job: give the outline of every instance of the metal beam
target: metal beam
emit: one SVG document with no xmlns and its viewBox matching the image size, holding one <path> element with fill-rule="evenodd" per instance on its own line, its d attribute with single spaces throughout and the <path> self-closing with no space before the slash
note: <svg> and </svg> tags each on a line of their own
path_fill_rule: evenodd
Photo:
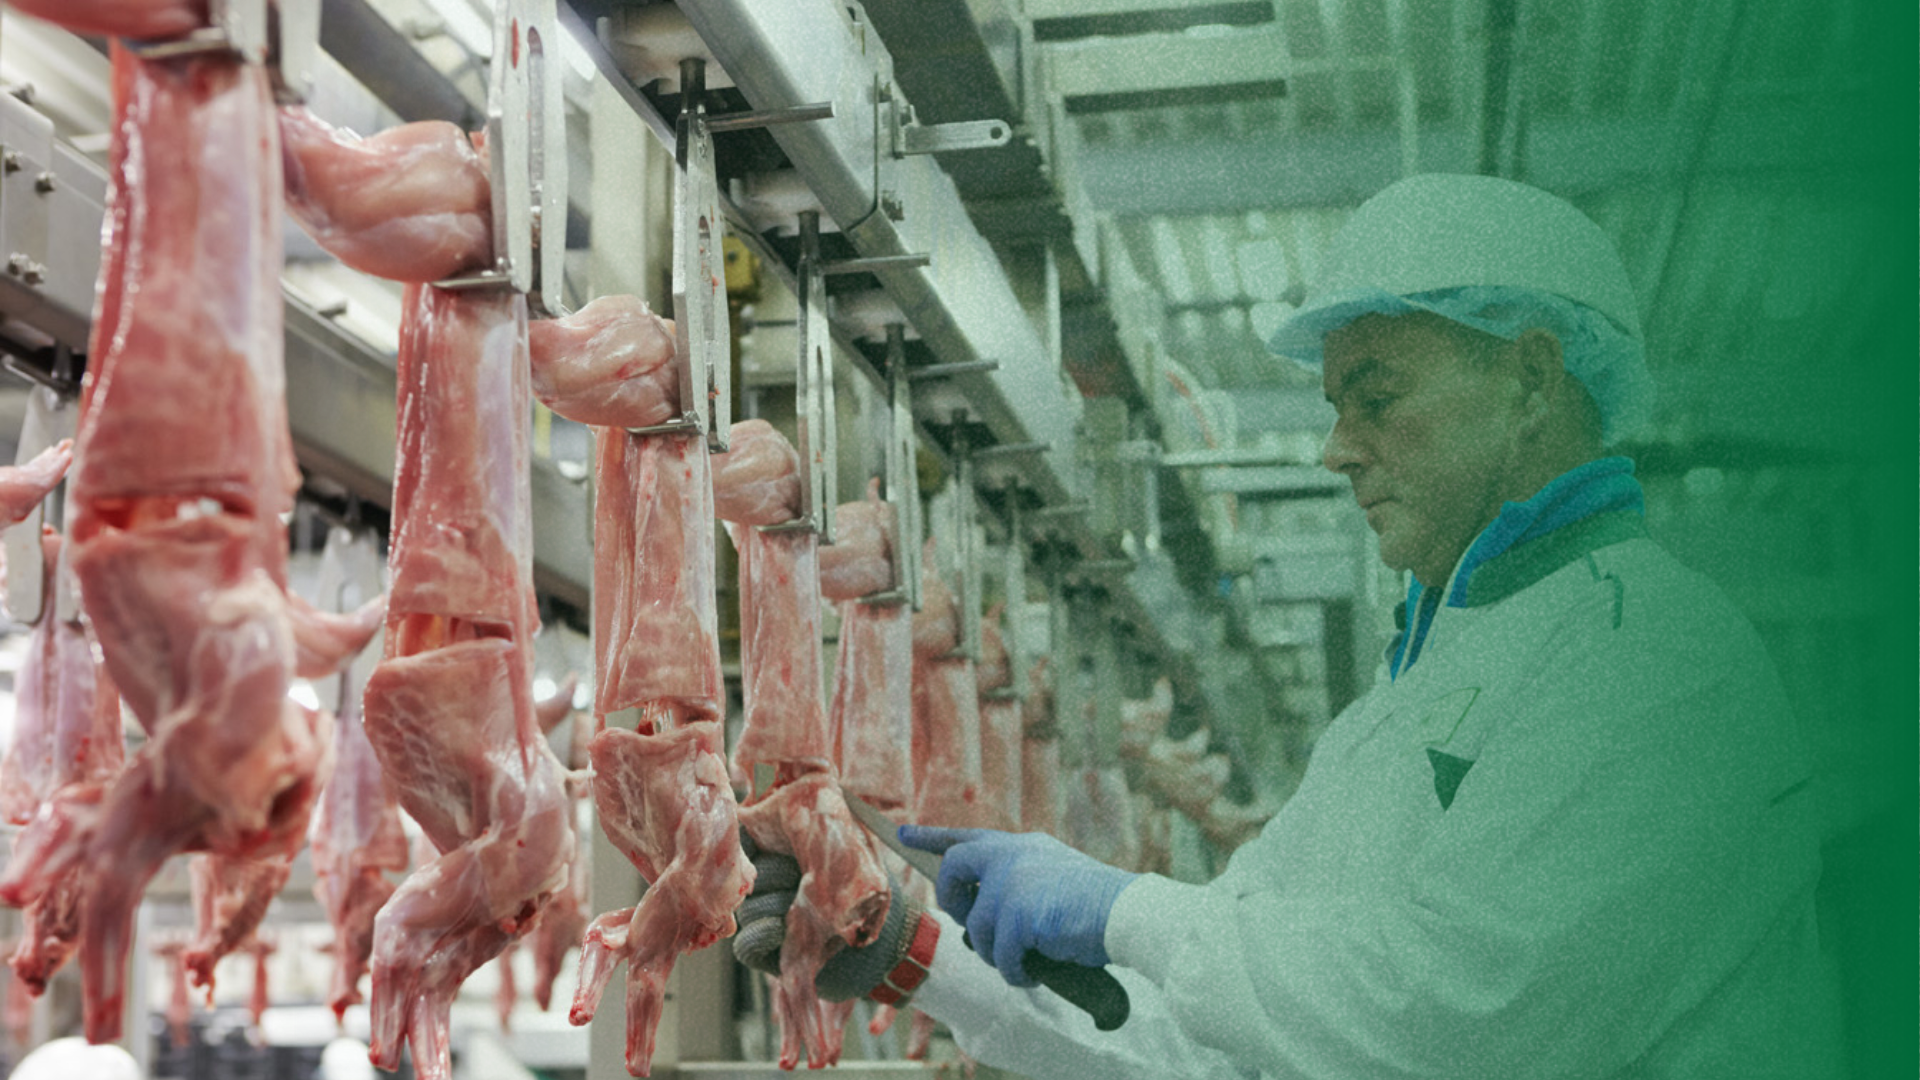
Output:
<svg viewBox="0 0 1920 1080">
<path fill-rule="evenodd" d="M 1202 214 L 1355 205 L 1401 176 L 1403 151 L 1397 131 L 1363 134 L 1336 133 L 1235 140 L 1222 139 L 1083 147 L 1079 159 L 1087 193 L 1094 206 L 1117 216 Z M 1706 138 L 1696 166 L 1682 150 L 1692 145 L 1670 129 L 1686 120 L 1606 119 L 1534 119 L 1529 126 L 1527 157 L 1528 182 L 1568 196 L 1631 187 L 1695 172 L 1702 176 L 1725 175 L 1855 173 L 1887 160 L 1892 150 L 1827 102 L 1816 108 L 1790 109 L 1775 105 L 1727 102 Z M 1458 128 L 1421 133 L 1420 164 L 1424 171 L 1474 173 L 1480 149 L 1474 132 Z"/>
<path fill-rule="evenodd" d="M 1047 502 L 1064 502 L 1076 491 L 1073 427 L 1081 402 L 1059 385 L 1057 358 L 1048 354 L 1009 287 L 998 258 L 969 218 L 953 181 L 938 163 L 925 156 L 894 159 L 888 151 L 874 103 L 891 95 L 880 79 L 892 61 L 869 28 L 851 22 L 845 8 L 828 0 L 773 5 L 742 0 L 688 0 L 680 8 L 755 109 L 771 109 L 813 101 L 835 101 L 835 120 L 769 129 L 799 174 L 862 258 L 932 253 L 932 265 L 881 270 L 874 275 L 941 363 L 998 360 L 995 370 L 960 375 L 916 396 L 916 413 L 944 421 L 954 408 L 965 408 L 1002 442 L 1046 441 L 1054 450 L 1038 457 L 1028 480 Z"/>
<path fill-rule="evenodd" d="M 1045 65 L 1048 89 L 1072 103 L 1072 99 L 1159 93 L 1234 86 L 1277 85 L 1305 70 L 1331 70 L 1335 65 L 1289 58 L 1281 31 L 1270 26 L 1212 35 L 1150 34 L 1045 45 Z"/>
<path fill-rule="evenodd" d="M 1182 0 L 1026 0 L 1024 7 L 1025 16 L 1033 21 L 1160 12 L 1182 9 L 1193 5 Z"/>
</svg>

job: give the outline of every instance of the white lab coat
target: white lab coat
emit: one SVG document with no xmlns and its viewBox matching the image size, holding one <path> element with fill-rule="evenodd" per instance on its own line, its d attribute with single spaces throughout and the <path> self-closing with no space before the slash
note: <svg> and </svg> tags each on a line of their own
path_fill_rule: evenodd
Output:
<svg viewBox="0 0 1920 1080">
<path fill-rule="evenodd" d="M 1645 539 L 1582 523 L 1481 567 L 1470 585 L 1491 584 L 1466 607 L 1439 610 L 1417 663 L 1352 704 L 1323 733 L 1299 791 L 1215 881 L 1201 887 L 1148 875 L 1127 886 L 1112 910 L 1105 945 L 1134 995 L 1138 1024 L 1104 1037 L 1050 993 L 981 985 L 992 972 L 942 937 L 941 962 L 918 999 L 975 1058 L 1034 1077 L 1209 1076 L 1348 1078 L 1810 1078 L 1834 1075 L 1833 1006 L 1816 939 L 1812 893 L 1819 871 L 1809 765 L 1760 640 L 1720 591 Z M 1436 775 L 1459 779 L 1444 808 Z"/>
</svg>

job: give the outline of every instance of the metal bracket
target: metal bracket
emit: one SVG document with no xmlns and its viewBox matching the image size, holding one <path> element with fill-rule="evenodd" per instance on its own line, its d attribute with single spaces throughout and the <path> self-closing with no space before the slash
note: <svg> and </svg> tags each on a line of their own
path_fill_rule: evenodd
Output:
<svg viewBox="0 0 1920 1080">
<path fill-rule="evenodd" d="M 961 615 L 961 633 L 958 654 L 977 662 L 981 652 L 981 577 L 976 539 L 977 519 L 976 496 L 974 488 L 972 452 L 963 423 L 966 415 L 962 409 L 953 413 L 953 440 L 954 473 L 951 491 L 953 496 L 952 557 L 955 574 L 954 595 Z"/>
<path fill-rule="evenodd" d="M 895 157 L 997 148 L 1009 144 L 1012 134 L 1011 124 L 995 119 L 924 125 L 918 122 L 912 106 L 902 106 L 896 102 L 891 112 L 891 151 Z"/>
<path fill-rule="evenodd" d="M 277 101 L 282 104 L 302 104 L 312 93 L 315 83 L 321 18 L 321 0 L 274 0 L 269 66 Z"/>
<path fill-rule="evenodd" d="M 1026 602 L 1026 554 L 1018 496 L 1016 490 L 1009 488 L 1007 494 L 1007 541 L 1002 563 L 1005 600 L 1006 642 L 1011 672 L 1010 688 L 1015 697 L 1024 700 L 1031 691 L 1028 678 L 1028 657 L 1020 622 Z"/>
<path fill-rule="evenodd" d="M 998 369 L 1000 363 L 996 360 L 979 360 L 927 365 L 911 370 L 907 375 L 914 382 L 949 378 L 955 375 L 990 372 Z"/>
<path fill-rule="evenodd" d="M 26 518 L 6 529 L 0 542 L 4 547 L 7 569 L 5 591 L 8 612 L 14 620 L 27 624 L 37 623 L 47 613 L 44 589 L 44 553 L 40 540 L 43 523 L 60 524 L 59 515 L 48 515 L 49 503 L 57 508 L 65 490 L 63 482 L 47 499 L 36 505 Z M 74 434 L 78 415 L 74 402 L 41 385 L 30 388 L 26 413 L 16 452 L 16 464 L 24 463 L 55 443 Z M 77 603 L 69 599 L 68 603 L 55 603 L 55 617 L 63 617 L 70 613 L 77 619 Z M 70 582 L 58 579 L 55 590 L 66 591 Z"/>
<path fill-rule="evenodd" d="M 885 446 L 886 496 L 894 511 L 893 562 L 895 581 L 890 589 L 860 598 L 864 603 L 909 603 L 914 610 L 921 609 L 921 567 L 924 527 L 918 482 L 914 421 L 904 347 L 904 326 L 897 323 L 887 326 L 886 378 L 889 396 L 888 432 Z"/>
<path fill-rule="evenodd" d="M 161 41 L 128 42 L 128 46 L 136 54 L 147 60 L 161 60 L 203 55 L 228 54 L 243 62 L 261 64 L 267 62 L 269 46 L 268 0 L 208 0 L 208 25 L 180 37 Z"/>
<path fill-rule="evenodd" d="M 872 273 L 885 270 L 908 269 L 930 266 L 931 256 L 927 254 L 907 254 L 905 255 L 865 257 L 821 263 L 819 273 L 827 276 Z"/>
<path fill-rule="evenodd" d="M 799 521 L 814 530 L 824 544 L 834 542 L 833 516 L 838 502 L 837 418 L 834 397 L 831 330 L 827 318 L 827 300 L 819 248 L 819 211 L 804 211 L 799 216 L 800 254 L 797 265 L 795 290 L 798 303 L 798 348 L 795 391 L 802 506 Z"/>
<path fill-rule="evenodd" d="M 213 0 L 209 0 L 209 24 L 176 39 L 129 42 L 129 48 L 146 60 L 162 60 L 207 55 L 229 55 L 242 62 L 268 66 L 276 100 L 282 104 L 302 104 L 312 90 L 316 57 L 319 51 L 320 0 Z"/>
<path fill-rule="evenodd" d="M 509 289 L 527 294 L 533 316 L 563 316 L 564 234 L 568 184 L 563 73 L 554 0 L 500 0 L 495 10 L 494 55 L 490 78 L 487 131 L 492 200 L 494 267 L 478 274 L 434 283 L 444 289 Z M 544 235 L 551 225 L 554 237 Z"/>
<path fill-rule="evenodd" d="M 727 451 L 731 421 L 731 362 L 722 242 L 725 228 L 718 206 L 717 176 L 704 105 L 704 60 L 690 58 L 681 62 L 682 110 L 676 122 L 676 171 L 674 193 L 674 254 L 672 281 L 677 353 L 681 360 L 681 399 L 685 425 L 704 433 L 710 452 Z"/>
</svg>

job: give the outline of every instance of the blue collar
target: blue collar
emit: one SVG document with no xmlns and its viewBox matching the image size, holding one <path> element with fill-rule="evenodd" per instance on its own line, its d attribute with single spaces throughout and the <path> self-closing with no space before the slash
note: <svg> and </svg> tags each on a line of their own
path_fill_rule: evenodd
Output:
<svg viewBox="0 0 1920 1080">
<path fill-rule="evenodd" d="M 1505 502 L 1495 519 L 1477 536 L 1462 557 L 1446 593 L 1448 607 L 1468 607 L 1469 584 L 1476 570 L 1510 550 L 1600 514 L 1623 512 L 1638 516 L 1644 515 L 1644 493 L 1633 475 L 1634 465 L 1630 458 L 1616 456 L 1591 461 L 1560 475 L 1527 500 Z M 1410 576 L 1410 587 L 1402 611 L 1401 630 L 1390 649 L 1390 675 L 1395 678 L 1418 659 L 1439 604 L 1439 592 L 1429 594 L 1418 579 Z"/>
</svg>

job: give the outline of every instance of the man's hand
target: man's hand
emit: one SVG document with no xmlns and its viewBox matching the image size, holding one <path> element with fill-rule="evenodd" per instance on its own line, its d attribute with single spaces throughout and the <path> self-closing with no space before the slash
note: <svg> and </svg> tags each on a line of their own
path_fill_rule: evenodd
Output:
<svg viewBox="0 0 1920 1080">
<path fill-rule="evenodd" d="M 1029 987 L 1036 984 L 1024 969 L 1023 957 L 1030 948 L 1055 959 L 1101 968 L 1111 961 L 1103 945 L 1107 921 L 1116 897 L 1137 875 L 1108 866 L 1042 833 L 1013 834 L 984 829 L 947 829 L 906 825 L 898 831 L 902 843 L 944 856 L 936 892 L 940 906 L 966 927 L 971 946 L 1014 986 Z"/>
</svg>

